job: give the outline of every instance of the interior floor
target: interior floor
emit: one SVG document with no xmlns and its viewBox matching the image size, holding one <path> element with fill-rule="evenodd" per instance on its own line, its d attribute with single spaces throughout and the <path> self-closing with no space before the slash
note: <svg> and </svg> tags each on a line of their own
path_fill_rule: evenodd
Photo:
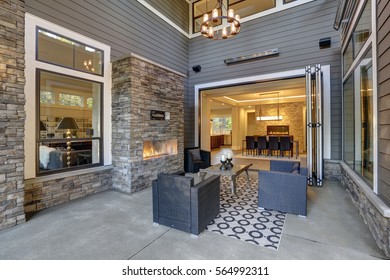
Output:
<svg viewBox="0 0 390 280">
<path fill-rule="evenodd" d="M 270 157 L 266 156 L 254 156 L 250 155 L 246 156 L 245 151 L 242 157 L 242 150 L 232 150 L 230 146 L 222 146 L 221 148 L 213 149 L 211 152 L 211 165 L 214 165 L 220 163 L 221 157 L 223 155 L 232 154 L 233 158 L 232 163 L 242 165 L 252 164 L 249 170 L 269 170 L 269 160 L 296 160 L 300 161 L 302 167 L 306 167 L 306 154 L 300 154 L 297 160 L 294 156 L 290 158 L 286 157 L 278 157 L 274 156 Z"/>
</svg>

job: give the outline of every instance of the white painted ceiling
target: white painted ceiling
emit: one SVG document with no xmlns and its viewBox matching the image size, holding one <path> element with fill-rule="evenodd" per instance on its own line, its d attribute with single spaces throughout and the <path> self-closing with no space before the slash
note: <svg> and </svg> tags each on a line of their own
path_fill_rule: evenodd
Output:
<svg viewBox="0 0 390 280">
<path fill-rule="evenodd" d="M 205 90 L 201 92 L 212 100 L 212 109 L 221 109 L 230 108 L 234 106 L 247 107 L 262 104 L 270 104 L 296 102 L 305 102 L 306 87 L 305 82 L 305 77 L 296 78 L 272 81 L 228 87 Z"/>
</svg>

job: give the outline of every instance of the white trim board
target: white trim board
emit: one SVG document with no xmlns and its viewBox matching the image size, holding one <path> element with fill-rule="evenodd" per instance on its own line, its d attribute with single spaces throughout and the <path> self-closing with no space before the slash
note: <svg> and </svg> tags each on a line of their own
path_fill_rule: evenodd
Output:
<svg viewBox="0 0 390 280">
<path fill-rule="evenodd" d="M 188 38 L 190 38 L 190 36 L 188 32 L 184 30 L 159 11 L 152 6 L 144 0 L 137 0 L 137 1 L 152 12 L 170 25 L 178 31 Z"/>
</svg>

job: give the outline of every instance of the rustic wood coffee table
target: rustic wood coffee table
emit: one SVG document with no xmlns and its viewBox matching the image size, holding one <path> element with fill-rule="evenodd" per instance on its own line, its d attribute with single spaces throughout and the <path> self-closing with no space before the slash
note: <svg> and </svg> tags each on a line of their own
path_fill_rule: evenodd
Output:
<svg viewBox="0 0 390 280">
<path fill-rule="evenodd" d="M 231 189 L 231 193 L 234 194 L 236 193 L 236 179 L 238 175 L 245 171 L 247 179 L 247 189 L 250 189 L 250 185 L 248 169 L 253 164 L 245 165 L 234 165 L 232 169 L 230 170 L 221 170 L 220 168 L 221 164 L 218 164 L 205 169 L 199 169 L 199 175 L 202 181 L 204 180 L 207 173 L 216 175 L 220 175 L 229 177 L 231 182 L 230 181 Z"/>
</svg>

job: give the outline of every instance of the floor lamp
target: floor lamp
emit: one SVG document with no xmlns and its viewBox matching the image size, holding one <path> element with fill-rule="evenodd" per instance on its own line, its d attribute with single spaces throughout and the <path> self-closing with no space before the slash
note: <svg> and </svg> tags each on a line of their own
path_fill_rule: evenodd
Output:
<svg viewBox="0 0 390 280">
<path fill-rule="evenodd" d="M 68 117 L 64 117 L 59 124 L 56 129 L 67 130 L 66 135 L 67 140 L 68 138 L 66 145 L 67 143 L 67 166 L 70 167 L 71 161 L 71 143 L 70 138 L 71 140 L 71 130 L 74 130 L 79 129 L 79 128 L 74 118 Z"/>
</svg>

